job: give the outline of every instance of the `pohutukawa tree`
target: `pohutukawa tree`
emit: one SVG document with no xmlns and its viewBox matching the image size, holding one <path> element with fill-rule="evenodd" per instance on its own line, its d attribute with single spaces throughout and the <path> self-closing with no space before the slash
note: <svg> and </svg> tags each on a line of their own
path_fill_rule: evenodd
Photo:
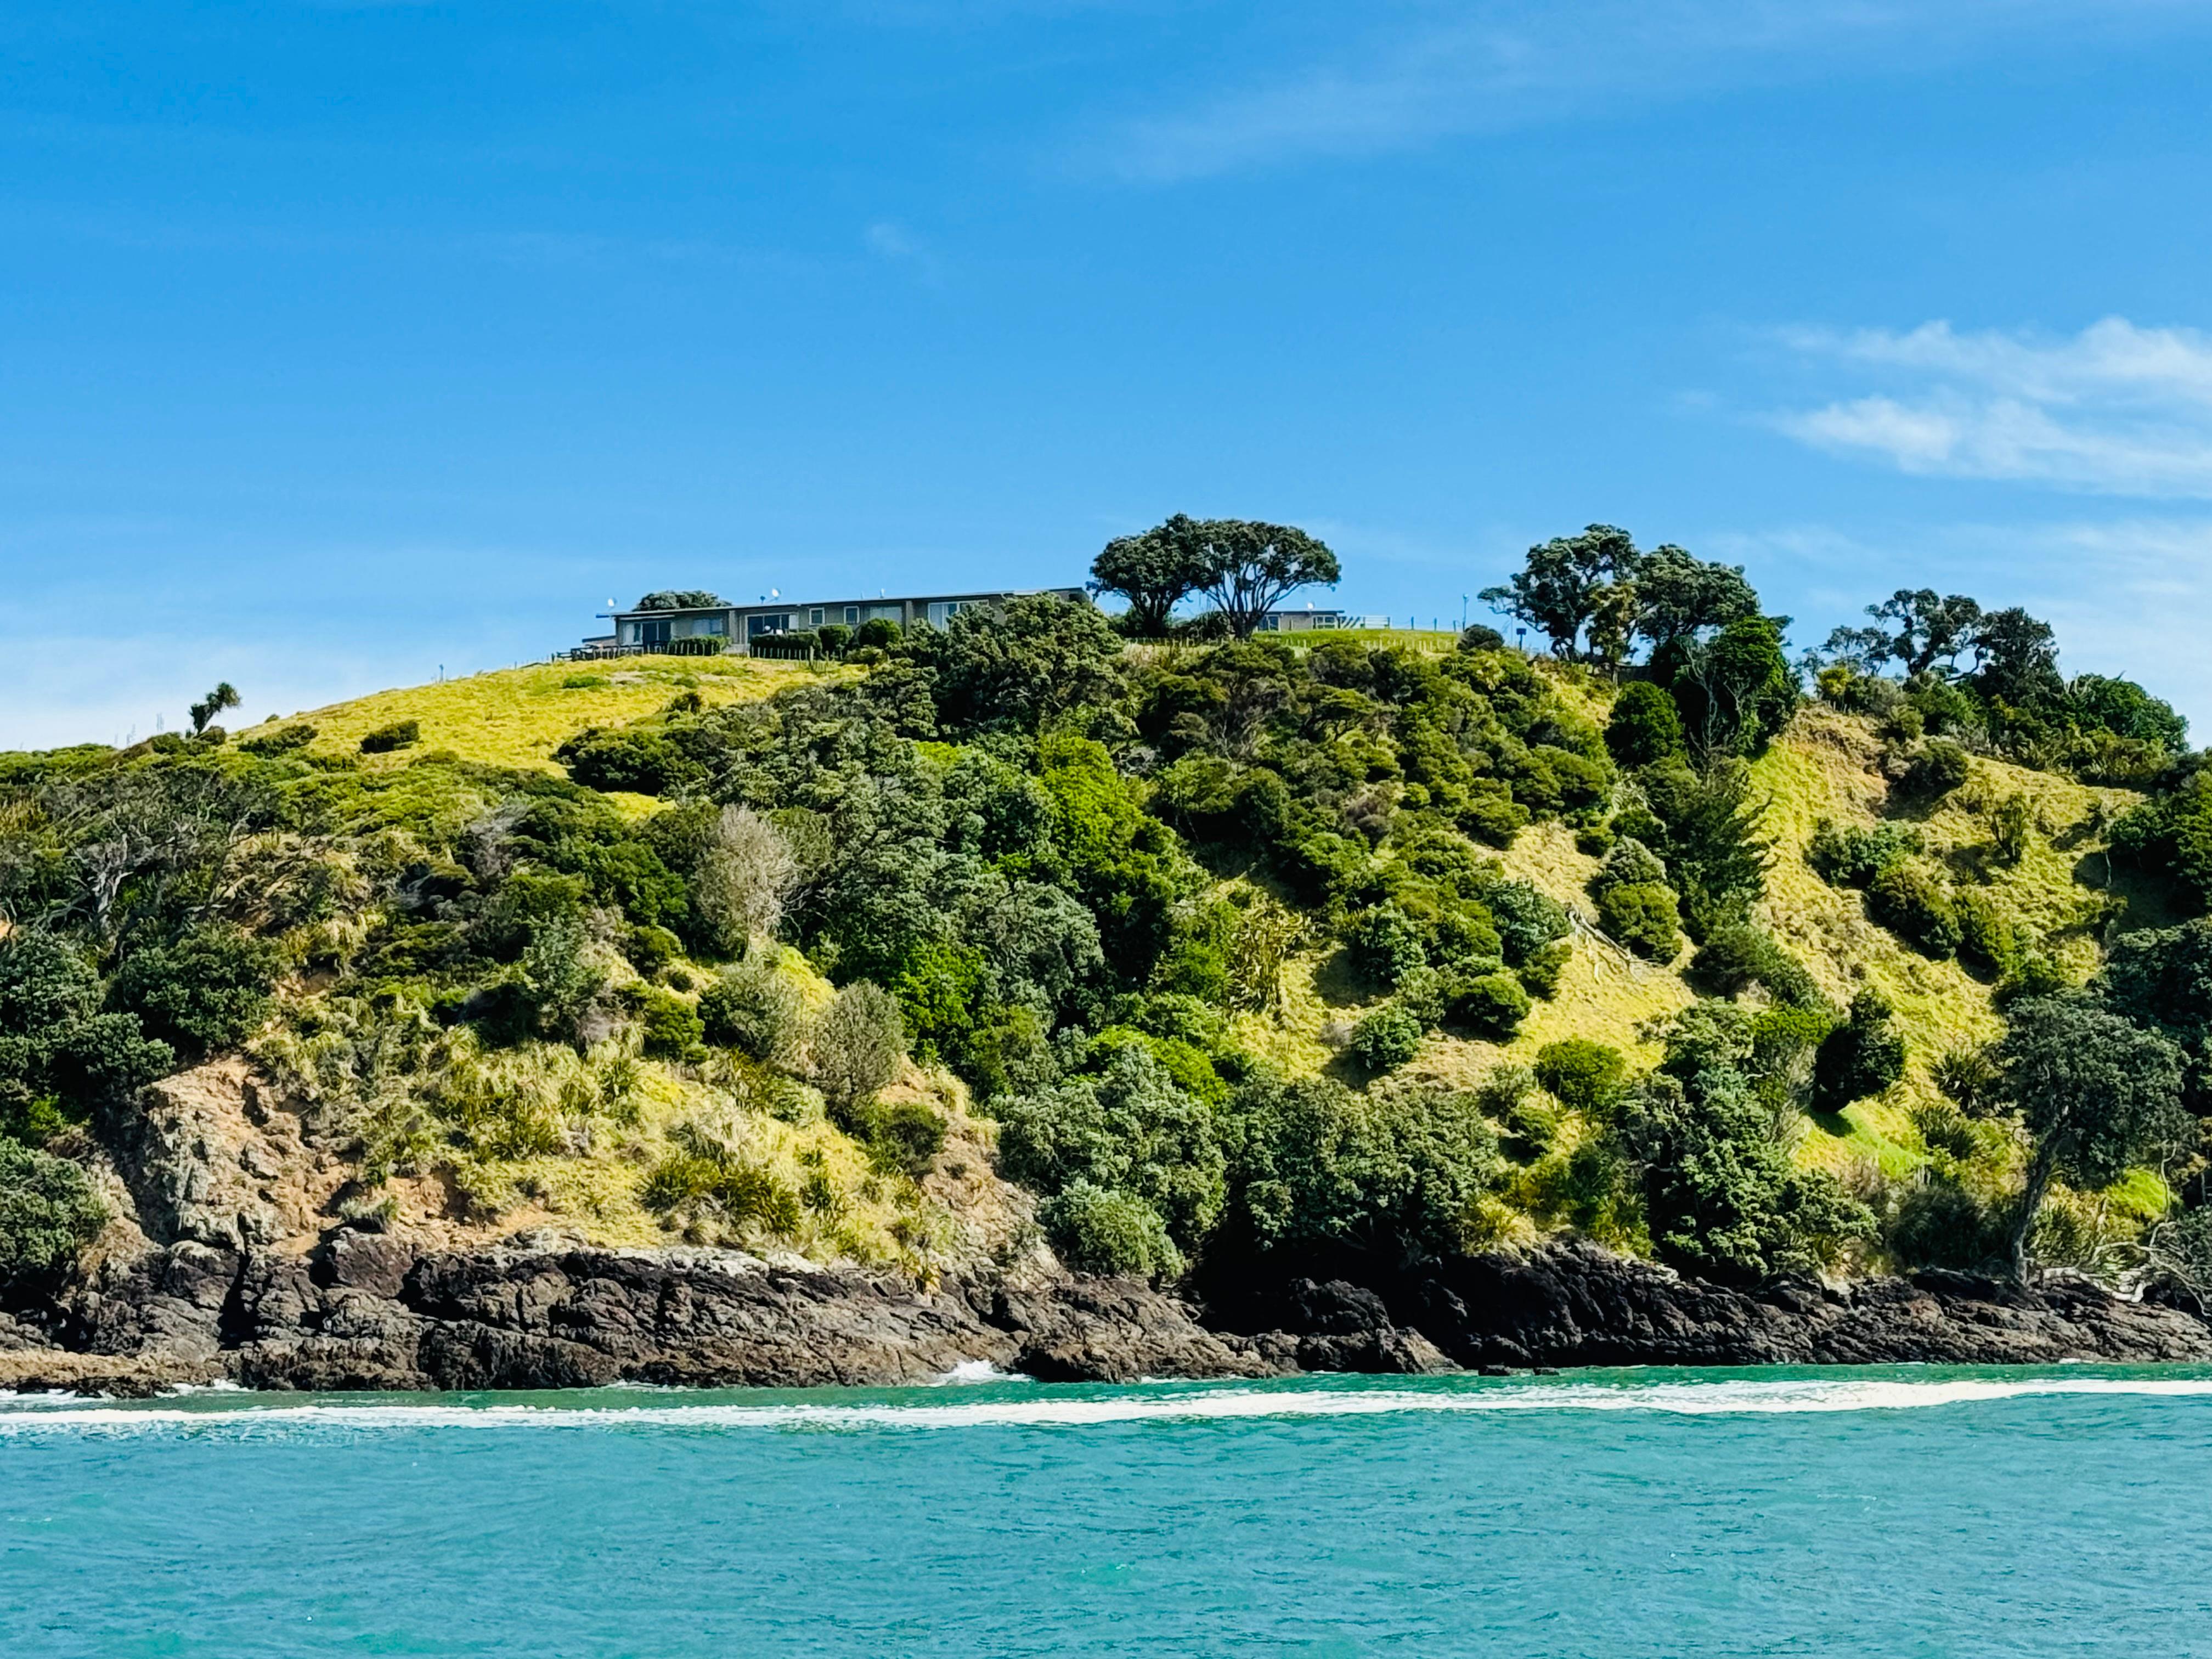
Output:
<svg viewBox="0 0 2212 1659">
<path fill-rule="evenodd" d="M 1341 578 L 1339 561 L 1326 544 L 1293 526 L 1231 520 L 1196 520 L 1177 514 L 1147 533 L 1111 542 L 1093 566 L 1093 588 L 1127 596 L 1144 632 L 1164 633 L 1173 605 L 1194 591 L 1211 597 L 1235 638 L 1249 638 L 1269 611 L 1296 590 L 1309 586 L 1333 586 Z"/>
<path fill-rule="evenodd" d="M 1091 565 L 1091 591 L 1119 594 L 1129 602 L 1133 632 L 1145 638 L 1164 635 L 1175 605 L 1200 586 L 1209 574 L 1203 558 L 1201 526 L 1186 515 L 1177 514 L 1150 531 L 1110 540 Z"/>
<path fill-rule="evenodd" d="M 2034 1144 L 2020 1203 L 2008 1244 L 2014 1277 L 2025 1282 L 2033 1227 L 2055 1177 L 2088 1189 L 2105 1187 L 2136 1164 L 2184 1142 L 2194 1126 L 2182 1103 L 2183 1069 L 2180 1052 L 2172 1041 L 2090 1001 L 2074 998 L 2024 999 L 2009 1011 L 2009 1030 L 1996 1050 L 2002 1074 L 1997 1093 L 2014 1109 Z"/>
</svg>

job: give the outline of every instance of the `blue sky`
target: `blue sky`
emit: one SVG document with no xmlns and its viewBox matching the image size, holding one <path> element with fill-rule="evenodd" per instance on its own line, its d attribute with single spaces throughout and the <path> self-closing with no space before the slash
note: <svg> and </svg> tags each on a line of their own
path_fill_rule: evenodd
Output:
<svg viewBox="0 0 2212 1659">
<path fill-rule="evenodd" d="M 2151 0 L 1644 0 L 1644 3 L 1082 3 L 1082 0 L 701 4 L 13 4 L 0 21 L 0 635 L 13 668 L 0 744 L 143 736 L 221 677 L 246 694 L 246 718 L 539 655 L 591 631 L 606 599 L 674 584 L 750 595 L 1074 580 L 1104 540 L 1179 511 L 1298 522 L 1339 550 L 1352 609 L 1447 621 L 1534 541 L 1598 520 L 1745 565 L 1804 645 L 1899 584 L 2026 604 L 2059 623 L 2069 669 L 2132 672 L 2212 731 L 2212 361 L 2210 5 Z"/>
</svg>

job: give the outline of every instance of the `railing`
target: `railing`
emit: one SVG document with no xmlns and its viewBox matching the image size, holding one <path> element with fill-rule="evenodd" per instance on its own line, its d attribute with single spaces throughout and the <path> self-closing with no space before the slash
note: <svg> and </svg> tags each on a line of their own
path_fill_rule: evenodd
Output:
<svg viewBox="0 0 2212 1659">
<path fill-rule="evenodd" d="M 595 661 L 629 656 L 659 654 L 693 657 L 716 656 L 726 653 L 732 642 L 722 636 L 692 636 L 664 641 L 632 644 L 598 644 L 584 645 L 553 653 L 550 661 Z"/>
</svg>

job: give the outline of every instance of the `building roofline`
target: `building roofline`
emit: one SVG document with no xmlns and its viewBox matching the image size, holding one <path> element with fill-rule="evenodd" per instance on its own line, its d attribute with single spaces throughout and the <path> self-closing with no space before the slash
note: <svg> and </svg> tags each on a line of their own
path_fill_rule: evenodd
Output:
<svg viewBox="0 0 2212 1659">
<path fill-rule="evenodd" d="M 616 620 L 717 615 L 739 611 L 786 611 L 855 606 L 952 603 L 1047 595 L 1088 594 L 1080 584 L 1024 590 L 981 590 L 965 592 L 850 597 L 826 599 L 791 600 L 777 599 L 726 603 L 712 605 L 646 610 L 625 609 L 601 614 Z"/>
</svg>

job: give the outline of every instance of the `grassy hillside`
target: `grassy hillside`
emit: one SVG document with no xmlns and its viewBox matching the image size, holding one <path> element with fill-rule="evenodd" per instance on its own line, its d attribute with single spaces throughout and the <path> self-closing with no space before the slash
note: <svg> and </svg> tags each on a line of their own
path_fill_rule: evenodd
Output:
<svg viewBox="0 0 2212 1659">
<path fill-rule="evenodd" d="M 102 1078 L 160 1075 L 247 1049 L 358 1149 L 359 1178 L 340 1209 L 432 1231 L 560 1224 L 612 1245 L 676 1237 L 889 1263 L 918 1273 L 1044 1235 L 1104 1270 L 1175 1274 L 1207 1248 L 1280 1249 L 1274 1170 L 1343 1157 L 1349 1188 L 1319 1166 L 1295 1200 L 1310 1248 L 1401 1217 L 1340 1218 L 1341 1193 L 1390 1205 L 1396 1158 L 1418 1158 L 1439 1191 L 1428 1249 L 1578 1228 L 1617 1244 L 1678 1250 L 1643 1210 L 1650 1172 L 1700 1166 L 1632 1135 L 1657 1122 L 1701 1029 L 1777 1086 L 1727 1122 L 1775 1188 L 1843 1195 L 1858 1216 L 1816 1260 L 1878 1261 L 1925 1168 L 1989 1218 L 2018 1187 L 2021 1144 L 2005 1123 L 1964 1115 L 1936 1085 L 1935 1067 L 1999 1036 L 1996 974 L 2088 976 L 2113 929 L 2163 923 L 2155 896 L 2112 878 L 2106 837 L 2136 798 L 1947 746 L 1942 789 L 1899 781 L 1936 751 L 1827 704 L 1781 705 L 1751 764 L 1623 763 L 1607 678 L 1422 632 L 1126 651 L 1093 611 L 1048 605 L 915 641 L 884 670 L 660 657 L 505 670 L 311 710 L 308 744 L 167 741 L 122 754 L 21 758 L 10 889 L 63 920 L 40 967 L 71 1035 L 23 1045 L 0 1130 L 59 1145 L 92 1119 Z M 1998 954 L 1923 953 L 1807 860 L 1820 827 L 1884 830 L 1924 888 L 2018 931 Z M 1672 934 L 1615 902 L 1623 884 L 1763 952 L 1736 1006 L 1705 1005 L 1688 945 L 1650 960 Z M 1814 1080 L 1842 1011 L 1864 989 L 1887 999 L 1905 1052 L 1852 1094 Z M 1725 801 L 1732 909 L 1692 911 L 1720 865 L 1681 790 Z M 64 888 L 118 848 L 167 848 L 139 886 Z M 2111 1208 L 2151 1216 L 2163 1190 L 2141 1179 L 2125 1194 L 2077 1195 L 2086 1238 Z M 1613 1080 L 1580 1091 L 1546 1048 L 1587 1038 Z M 362 738 L 399 721 L 420 727 L 406 748 L 363 755 Z M 838 1070 L 873 1045 L 884 1063 L 848 1088 Z M 1042 1206 L 992 1176 L 995 1146 Z M 774 697 L 763 719 L 717 720 L 717 709 Z"/>
<path fill-rule="evenodd" d="M 1868 919 L 1863 894 L 1828 884 L 1807 862 L 1804 853 L 1820 822 L 1870 826 L 1893 811 L 1921 828 L 1930 851 L 1962 880 L 1987 887 L 2081 979 L 2094 969 L 2099 942 L 2110 932 L 2169 923 L 2159 893 L 2114 874 L 2106 858 L 2106 828 L 2140 797 L 1976 756 L 1970 782 L 1928 811 L 1893 805 L 1873 721 L 1811 704 L 1753 765 L 1763 807 L 1759 829 L 1774 848 L 1759 920 L 1803 962 L 1838 1006 L 1869 985 L 1891 999 L 1908 1041 L 1908 1073 L 1899 1088 L 1814 1124 L 1798 1148 L 1801 1159 L 1850 1176 L 1905 1176 L 1928 1159 L 1911 1113 L 1943 1099 L 1929 1071 L 1943 1054 L 1988 1043 L 2002 1030 L 1990 983 L 1954 958 L 1933 960 Z M 1573 832 L 1557 822 L 1528 826 L 1499 857 L 1505 869 L 1563 904 L 1576 923 L 1575 951 L 1555 998 L 1538 1001 L 1509 1043 L 1492 1043 L 1441 1031 L 1430 1035 L 1407 1075 L 1468 1087 L 1501 1063 L 1530 1064 L 1545 1044 L 1569 1036 L 1593 1037 L 1650 1063 L 1659 1052 L 1643 1033 L 1697 998 L 1685 975 L 1690 953 L 1667 965 L 1639 960 L 1599 933 L 1587 885 L 1601 860 L 1577 849 Z M 1373 999 L 1330 969 L 1333 949 L 1303 953 L 1289 965 L 1286 1001 L 1279 1019 L 1241 1019 L 1239 1039 L 1285 1066 L 1315 1072 L 1328 1067 L 1348 1028 Z M 1990 810 L 2015 793 L 2033 803 L 2033 827 L 2024 858 L 2009 866 L 1989 856 Z M 1601 686 L 1546 667 L 1564 695 L 1599 720 L 1608 701 Z"/>
<path fill-rule="evenodd" d="M 396 722 L 413 720 L 421 725 L 420 750 L 446 750 L 472 763 L 557 772 L 550 755 L 562 742 L 586 726 L 616 725 L 647 716 L 684 690 L 695 690 L 708 706 L 765 697 L 789 686 L 842 672 L 808 664 L 760 661 L 738 658 L 688 658 L 643 655 L 588 663 L 537 664 L 378 693 L 296 715 L 318 731 L 314 750 L 330 755 L 355 755 L 364 734 Z M 409 753 L 363 757 L 372 768 L 404 765 Z"/>
</svg>

